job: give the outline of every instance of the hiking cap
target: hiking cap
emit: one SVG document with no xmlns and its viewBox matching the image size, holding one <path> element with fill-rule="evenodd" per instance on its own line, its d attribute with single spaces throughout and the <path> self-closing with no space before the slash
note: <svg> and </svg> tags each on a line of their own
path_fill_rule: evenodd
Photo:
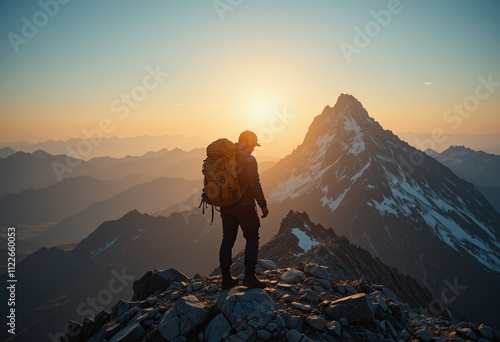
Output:
<svg viewBox="0 0 500 342">
<path fill-rule="evenodd" d="M 239 141 L 240 143 L 244 142 L 248 142 L 254 145 L 259 147 L 261 146 L 257 141 L 257 136 L 254 132 L 247 130 L 240 134 L 238 142 Z"/>
</svg>

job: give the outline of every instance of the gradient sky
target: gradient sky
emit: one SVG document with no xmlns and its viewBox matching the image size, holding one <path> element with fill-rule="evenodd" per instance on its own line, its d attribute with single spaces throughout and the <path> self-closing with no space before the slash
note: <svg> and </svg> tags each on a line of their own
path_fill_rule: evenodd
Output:
<svg viewBox="0 0 500 342">
<path fill-rule="evenodd" d="M 438 128 L 447 133 L 487 134 L 500 131 L 500 0 L 401 1 L 398 6 L 396 1 L 302 0 L 139 1 L 69 0 L 24 1 L 1 1 L 0 39 L 0 139 L 3 143 L 22 140 L 33 142 L 84 137 L 84 131 L 101 130 L 106 137 L 169 134 L 236 137 L 241 130 L 252 129 L 267 143 L 268 151 L 288 152 L 301 142 L 308 126 L 327 104 L 333 106 L 340 93 L 353 94 L 383 127 L 394 132 L 431 132 Z M 481 85 L 490 78 L 490 87 Z M 150 70 L 159 70 L 155 78 Z M 454 105 L 465 106 L 462 112 Z"/>
</svg>

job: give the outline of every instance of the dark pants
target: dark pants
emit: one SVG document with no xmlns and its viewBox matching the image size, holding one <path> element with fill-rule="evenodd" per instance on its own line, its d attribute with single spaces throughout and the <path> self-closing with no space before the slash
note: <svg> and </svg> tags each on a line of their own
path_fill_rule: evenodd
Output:
<svg viewBox="0 0 500 342">
<path fill-rule="evenodd" d="M 223 237 L 220 249 L 219 256 L 220 265 L 222 276 L 230 276 L 230 267 L 232 263 L 232 249 L 236 240 L 238 232 L 238 227 L 241 226 L 246 243 L 245 250 L 245 274 L 254 274 L 256 264 L 258 259 L 259 237 L 259 232 L 260 222 L 255 206 L 229 206 L 227 207 L 221 207 L 221 214 L 223 229 Z"/>
</svg>

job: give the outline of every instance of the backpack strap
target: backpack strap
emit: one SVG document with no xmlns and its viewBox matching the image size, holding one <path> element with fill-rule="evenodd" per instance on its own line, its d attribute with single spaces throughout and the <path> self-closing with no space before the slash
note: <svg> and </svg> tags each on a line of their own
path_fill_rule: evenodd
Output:
<svg viewBox="0 0 500 342">
<path fill-rule="evenodd" d="M 202 194 L 200 204 L 198 208 L 202 208 L 202 214 L 206 213 L 205 212 L 205 208 L 208 208 L 209 203 L 204 195 L 205 194 Z M 211 205 L 211 219 L 210 226 L 213 222 L 214 218 L 214 205 Z M 216 208 L 215 210 L 217 210 Z"/>
</svg>

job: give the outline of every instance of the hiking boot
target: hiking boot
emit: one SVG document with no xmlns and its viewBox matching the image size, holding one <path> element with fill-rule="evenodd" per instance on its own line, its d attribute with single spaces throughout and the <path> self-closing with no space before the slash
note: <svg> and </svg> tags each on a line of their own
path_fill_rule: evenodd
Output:
<svg viewBox="0 0 500 342">
<path fill-rule="evenodd" d="M 245 275 L 243 281 L 243 285 L 249 288 L 264 288 L 268 285 L 266 283 L 260 280 L 254 275 Z"/>
<path fill-rule="evenodd" d="M 239 279 L 231 276 L 227 277 L 223 277 L 222 280 L 222 289 L 228 289 L 238 284 L 239 283 Z"/>
</svg>

